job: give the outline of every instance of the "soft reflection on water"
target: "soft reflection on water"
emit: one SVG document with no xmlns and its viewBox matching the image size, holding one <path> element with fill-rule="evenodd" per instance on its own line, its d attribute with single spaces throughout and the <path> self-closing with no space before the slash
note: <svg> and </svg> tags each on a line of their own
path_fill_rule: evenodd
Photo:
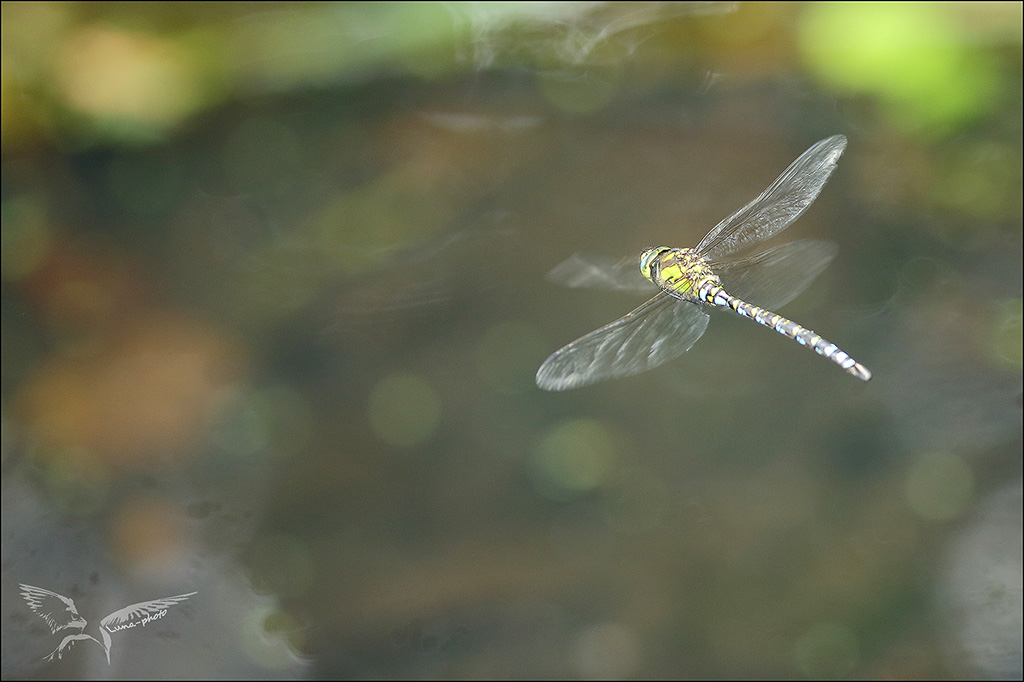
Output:
<svg viewBox="0 0 1024 682">
<path fill-rule="evenodd" d="M 4 5 L 3 234 L 3 677 L 586 677 L 1012 677 L 1021 675 L 1021 31 L 1017 4 L 797 5 L 701 3 L 216 5 Z M 839 255 L 806 291 L 780 311 L 835 342 L 875 372 L 867 385 L 757 324 L 718 312 L 691 351 L 653 372 L 554 395 L 535 388 L 534 372 L 551 351 L 642 303 L 644 296 L 559 287 L 545 275 L 574 252 L 634 257 L 650 245 L 694 246 L 709 228 L 754 197 L 811 142 L 842 132 L 850 144 L 819 200 L 772 245 L 803 238 L 835 242 Z M 116 633 L 109 667 L 98 644 L 82 640 L 58 662 L 41 661 L 61 640 L 18 595 L 19 582 L 71 596 L 86 619 L 159 596 L 198 592 L 158 621 Z"/>
</svg>

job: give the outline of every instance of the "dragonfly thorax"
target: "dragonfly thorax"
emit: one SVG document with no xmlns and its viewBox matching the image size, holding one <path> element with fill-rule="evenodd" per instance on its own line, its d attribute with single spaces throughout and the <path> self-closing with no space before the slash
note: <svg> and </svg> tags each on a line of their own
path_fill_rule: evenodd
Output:
<svg viewBox="0 0 1024 682">
<path fill-rule="evenodd" d="M 685 248 L 654 247 L 644 251 L 640 258 L 640 267 L 642 274 L 664 291 L 678 298 L 691 301 L 702 301 L 699 293 L 713 285 L 720 285 L 720 280 L 713 272 L 706 259 L 698 255 L 694 249 Z"/>
</svg>

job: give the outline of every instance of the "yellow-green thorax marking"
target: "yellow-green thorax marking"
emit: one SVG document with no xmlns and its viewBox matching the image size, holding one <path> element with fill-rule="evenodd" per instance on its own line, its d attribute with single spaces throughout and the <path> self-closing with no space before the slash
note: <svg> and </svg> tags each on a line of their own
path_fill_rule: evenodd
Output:
<svg viewBox="0 0 1024 682">
<path fill-rule="evenodd" d="M 719 278 L 713 271 L 706 259 L 698 255 L 694 249 L 659 246 L 647 249 L 641 254 L 639 264 L 641 273 L 666 293 L 682 300 L 728 308 L 804 345 L 839 365 L 852 375 L 865 381 L 871 379 L 871 372 L 835 345 L 809 330 L 782 316 L 731 296 L 722 286 Z"/>
<path fill-rule="evenodd" d="M 721 286 L 720 280 L 711 269 L 706 259 L 697 255 L 693 249 L 660 246 L 646 249 L 640 256 L 640 269 L 642 274 L 664 291 L 678 298 L 693 302 L 706 302 L 699 294 L 708 286 Z"/>
</svg>

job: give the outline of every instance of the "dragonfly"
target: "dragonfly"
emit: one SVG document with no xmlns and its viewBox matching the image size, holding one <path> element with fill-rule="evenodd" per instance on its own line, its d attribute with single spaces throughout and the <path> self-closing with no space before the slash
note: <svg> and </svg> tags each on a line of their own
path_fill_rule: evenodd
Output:
<svg viewBox="0 0 1024 682">
<path fill-rule="evenodd" d="M 571 287 L 596 287 L 613 290 L 647 292 L 657 290 L 653 297 L 624 316 L 564 346 L 546 359 L 535 374 L 538 387 L 552 391 L 571 389 L 651 370 L 687 352 L 704 333 L 709 320 L 706 308 L 722 308 L 764 325 L 829 359 L 856 378 L 868 381 L 872 373 L 839 347 L 799 324 L 771 311 L 788 303 L 807 287 L 834 258 L 838 249 L 831 243 L 809 239 L 788 243 L 745 258 L 725 258 L 767 239 L 789 226 L 815 201 L 848 143 L 844 135 L 834 135 L 812 145 L 755 199 L 717 224 L 694 248 L 649 247 L 639 255 L 639 273 L 636 259 L 614 260 L 576 254 L 553 269 L 548 278 Z"/>
</svg>

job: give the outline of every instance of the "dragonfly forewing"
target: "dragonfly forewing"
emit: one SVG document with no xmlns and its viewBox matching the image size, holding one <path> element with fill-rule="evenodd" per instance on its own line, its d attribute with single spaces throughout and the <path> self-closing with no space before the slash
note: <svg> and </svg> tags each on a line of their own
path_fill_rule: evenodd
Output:
<svg viewBox="0 0 1024 682">
<path fill-rule="evenodd" d="M 549 280 L 567 287 L 578 288 L 596 288 L 608 290 L 645 293 L 649 295 L 656 290 L 656 286 L 639 272 L 636 258 L 615 259 L 599 256 L 578 254 L 577 252 L 556 266 L 547 275 Z"/>
<path fill-rule="evenodd" d="M 654 368 L 685 353 L 704 334 L 709 317 L 698 305 L 682 302 L 665 293 L 660 293 L 626 315 L 578 339 L 552 354 L 539 368 L 535 379 L 539 387 L 548 390 L 562 390 L 580 387 L 607 379 L 637 374 Z"/>
<path fill-rule="evenodd" d="M 816 198 L 835 167 L 848 142 L 844 135 L 836 135 L 820 141 L 810 148 L 795 161 L 766 189 L 755 199 L 723 220 L 704 237 L 695 249 L 698 254 L 708 259 L 717 260 L 741 248 L 767 239 L 788 226 L 806 210 Z"/>
</svg>

